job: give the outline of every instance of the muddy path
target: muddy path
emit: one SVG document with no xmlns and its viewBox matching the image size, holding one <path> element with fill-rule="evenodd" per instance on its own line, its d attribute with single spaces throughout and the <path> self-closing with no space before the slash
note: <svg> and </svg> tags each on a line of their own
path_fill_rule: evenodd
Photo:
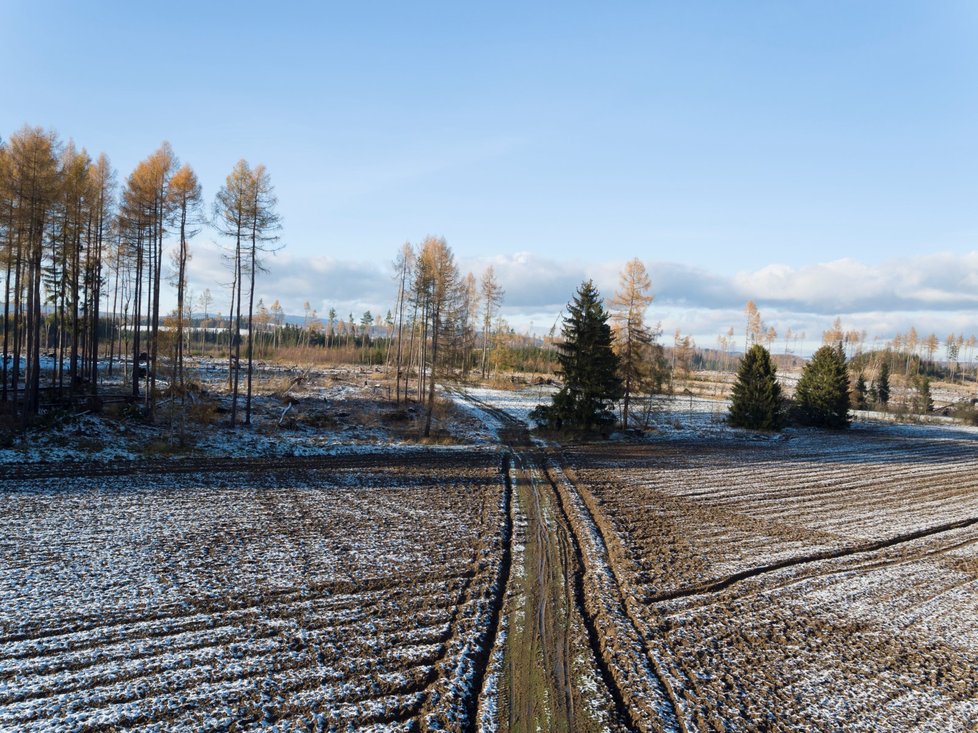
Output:
<svg viewBox="0 0 978 733">
<path fill-rule="evenodd" d="M 504 609 L 506 634 L 499 685 L 500 708 L 492 729 L 503 731 L 574 731 L 629 730 L 621 699 L 608 684 L 608 674 L 595 651 L 593 629 L 588 622 L 582 603 L 582 570 L 577 543 L 551 488 L 532 453 L 513 453 L 511 464 L 515 520 L 513 566 Z"/>
<path fill-rule="evenodd" d="M 497 668 L 487 676 L 495 680 L 491 690 L 484 689 L 480 702 L 480 730 L 491 731 L 589 731 L 676 730 L 675 719 L 667 713 L 665 721 L 651 706 L 635 704 L 635 676 L 656 676 L 645 658 L 637 659 L 634 643 L 628 651 L 618 649 L 619 632 L 612 628 L 626 622 L 620 598 L 594 597 L 608 592 L 594 576 L 613 577 L 606 567 L 607 558 L 593 557 L 593 541 L 583 538 L 578 505 L 570 506 L 563 487 L 554 482 L 548 448 L 532 442 L 526 425 L 496 407 L 464 394 L 458 395 L 489 415 L 497 423 L 500 440 L 508 454 L 508 479 L 512 488 L 512 558 L 495 650 Z M 630 671 L 623 671 L 622 657 L 630 657 Z"/>
</svg>

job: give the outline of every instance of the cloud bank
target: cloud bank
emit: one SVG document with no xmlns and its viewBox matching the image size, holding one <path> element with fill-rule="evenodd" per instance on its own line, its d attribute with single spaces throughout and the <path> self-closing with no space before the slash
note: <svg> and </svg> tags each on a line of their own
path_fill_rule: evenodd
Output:
<svg viewBox="0 0 978 733">
<path fill-rule="evenodd" d="M 744 303 L 755 300 L 765 321 L 782 333 L 789 328 L 815 342 L 837 316 L 849 327 L 866 331 L 869 339 L 877 336 L 885 340 L 913 325 L 920 331 L 945 334 L 978 332 L 978 251 L 962 253 L 931 253 L 872 264 L 848 258 L 798 267 L 772 264 L 757 270 L 726 274 L 675 262 L 645 259 L 653 284 L 654 302 L 648 314 L 651 321 L 660 321 L 667 335 L 677 328 L 696 337 L 700 346 L 712 346 L 717 335 L 732 327 L 742 336 Z M 341 316 L 368 310 L 381 315 L 393 307 L 397 288 L 391 263 L 323 256 L 296 257 L 286 251 L 268 258 L 257 293 L 268 304 L 278 299 L 288 313 L 302 314 L 306 302 L 322 314 L 334 307 Z M 592 279 L 603 294 L 610 297 L 616 288 L 623 262 L 586 262 L 545 258 L 530 252 L 459 260 L 460 269 L 478 274 L 491 264 L 506 291 L 503 314 L 513 326 L 543 334 L 549 330 L 582 280 Z M 202 246 L 191 266 L 191 281 L 197 293 L 209 286 L 216 297 L 215 309 L 221 309 L 221 283 L 229 279 L 216 247 Z"/>
</svg>

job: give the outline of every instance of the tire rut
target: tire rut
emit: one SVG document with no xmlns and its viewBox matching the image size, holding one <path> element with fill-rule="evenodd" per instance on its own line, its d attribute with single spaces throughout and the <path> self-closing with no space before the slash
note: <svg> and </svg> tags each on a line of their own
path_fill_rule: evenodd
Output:
<svg viewBox="0 0 978 733">
<path fill-rule="evenodd" d="M 604 564 L 610 585 L 602 595 L 599 581 L 595 582 L 599 591 L 589 595 L 586 588 L 582 587 L 582 601 L 586 607 L 588 602 L 598 603 L 594 596 L 605 596 L 605 604 L 610 603 L 610 608 L 600 606 L 586 614 L 594 626 L 594 637 L 600 640 L 598 625 L 605 625 L 605 631 L 624 636 L 620 641 L 623 649 L 637 645 L 640 652 L 640 661 L 645 663 L 648 680 L 654 689 L 645 691 L 648 699 L 658 698 L 658 726 L 649 728 L 646 705 L 641 705 L 632 688 L 636 686 L 619 667 L 607 664 L 608 673 L 635 730 L 674 730 L 680 733 L 689 733 L 676 695 L 656 656 L 652 651 L 640 624 L 629 609 L 622 583 L 608 548 L 608 542 L 588 503 L 576 485 L 561 471 L 558 477 L 548 451 L 540 459 L 545 468 L 545 474 L 556 496 L 563 515 L 572 527 L 576 524 L 571 517 L 572 504 L 577 503 L 587 528 L 574 530 L 573 537 L 582 567 L 587 567 L 589 558 L 583 549 L 581 538 L 588 528 L 592 531 L 596 546 L 591 553 L 592 575 L 600 576 Z M 601 652 L 599 642 L 599 659 L 610 652 Z M 570 491 L 574 493 L 579 502 L 573 502 Z M 642 711 L 635 713 L 636 706 Z"/>
<path fill-rule="evenodd" d="M 646 598 L 647 603 L 656 603 L 694 596 L 720 592 L 738 583 L 786 568 L 874 552 L 950 531 L 978 525 L 978 516 L 902 534 L 893 537 L 868 543 L 794 557 L 740 571 L 727 576 L 691 586 L 651 595 Z"/>
<path fill-rule="evenodd" d="M 629 680 L 616 668 L 618 655 L 623 651 L 606 644 L 607 631 L 615 627 L 617 621 L 610 617 L 617 613 L 618 622 L 625 618 L 632 627 L 631 636 L 641 636 L 624 606 L 621 591 L 614 573 L 610 573 L 617 591 L 616 609 L 609 613 L 601 611 L 588 586 L 589 569 L 600 565 L 601 561 L 588 556 L 578 528 L 560 488 L 548 469 L 547 455 L 544 450 L 534 447 L 519 454 L 529 472 L 535 469 L 544 480 L 535 490 L 545 489 L 555 510 L 553 517 L 557 525 L 558 532 L 548 532 L 547 540 L 557 542 L 557 554 L 564 569 L 565 597 L 583 623 L 587 645 L 595 668 L 612 702 L 617 723 L 631 731 L 686 731 L 670 688 L 663 680 L 646 648 L 638 666 L 645 667 L 645 675 L 653 677 L 665 692 L 660 696 L 654 722 L 648 716 L 653 712 L 648 705 L 636 705 L 637 698 L 629 689 Z M 499 439 L 513 451 L 533 445 L 527 425 L 502 410 L 468 394 L 455 392 L 456 396 L 467 401 L 499 421 Z M 572 716 L 574 707 L 573 669 L 569 657 L 570 637 L 565 628 L 560 654 L 555 649 L 549 663 L 559 692 L 566 694 L 562 707 Z M 540 496 L 535 494 L 536 512 L 541 513 Z M 545 576 L 552 573 L 543 568 L 540 575 Z M 665 708 L 672 712 L 662 716 Z"/>
<path fill-rule="evenodd" d="M 89 478 L 154 474 L 223 473 L 236 473 L 282 471 L 331 470 L 353 468 L 389 467 L 389 455 L 381 450 L 374 452 L 309 456 L 273 456 L 249 458 L 235 457 L 201 457 L 170 459 L 143 459 L 121 460 L 104 463 L 26 464 L 0 467 L 0 483 L 7 482 L 67 478 Z M 424 456 L 426 462 L 437 468 L 465 465 L 465 457 L 419 449 L 418 454 Z"/>
</svg>

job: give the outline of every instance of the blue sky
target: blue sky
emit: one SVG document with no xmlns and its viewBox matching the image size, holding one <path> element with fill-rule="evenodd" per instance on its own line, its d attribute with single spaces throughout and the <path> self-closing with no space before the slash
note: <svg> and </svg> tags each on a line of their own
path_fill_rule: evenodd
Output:
<svg viewBox="0 0 978 733">
<path fill-rule="evenodd" d="M 491 261 L 514 278 L 508 316 L 523 323 L 550 320 L 584 275 L 613 290 L 617 268 L 634 255 L 649 263 L 661 310 L 652 315 L 705 335 L 733 316 L 745 294 L 784 314 L 784 325 L 839 314 L 857 321 L 871 313 L 936 311 L 934 328 L 974 328 L 965 286 L 921 302 L 892 301 L 902 268 L 915 269 L 919 257 L 948 256 L 958 276 L 978 245 L 978 4 L 971 2 L 446 3 L 248 3 L 12 2 L 0 3 L 0 64 L 4 69 L 0 135 L 7 136 L 25 123 L 53 128 L 95 153 L 106 151 L 123 177 L 165 139 L 197 170 L 209 200 L 238 157 L 267 164 L 280 198 L 286 250 L 271 266 L 266 297 L 340 308 L 384 307 L 385 269 L 402 241 L 443 234 L 464 264 L 477 269 Z M 837 289 L 839 260 L 893 281 L 879 301 L 855 304 Z M 205 231 L 195 272 L 199 289 L 218 279 Z M 826 273 L 824 296 L 797 299 L 799 278 L 810 284 L 812 273 Z M 731 291 L 722 303 L 702 290 L 704 281 Z M 866 328 L 901 328 L 901 321 L 880 316 Z M 928 293 L 945 286 L 930 280 L 917 284 Z"/>
</svg>

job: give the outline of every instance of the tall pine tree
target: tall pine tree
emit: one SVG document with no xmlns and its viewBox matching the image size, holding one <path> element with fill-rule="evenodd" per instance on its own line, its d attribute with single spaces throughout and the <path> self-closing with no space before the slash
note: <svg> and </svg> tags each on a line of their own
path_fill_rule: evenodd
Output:
<svg viewBox="0 0 978 733">
<path fill-rule="evenodd" d="M 861 371 L 858 375 L 851 399 L 855 409 L 862 410 L 868 409 L 867 396 L 868 390 L 864 376 Z"/>
<path fill-rule="evenodd" d="M 747 352 L 741 360 L 733 390 L 728 422 L 731 426 L 760 430 L 778 430 L 782 427 L 783 415 L 781 389 L 775 377 L 776 369 L 766 348 L 759 344 L 754 344 Z"/>
<path fill-rule="evenodd" d="M 602 305 L 600 295 L 590 280 L 581 285 L 572 301 L 568 306 L 569 316 L 565 319 L 562 331 L 563 341 L 558 347 L 558 359 L 564 384 L 549 406 L 538 406 L 530 415 L 535 420 L 557 430 L 576 430 L 587 432 L 597 426 L 615 423 L 615 416 L 610 406 L 622 396 L 622 384 L 618 374 L 618 358 L 612 348 L 612 336 L 607 313 Z"/>
</svg>

